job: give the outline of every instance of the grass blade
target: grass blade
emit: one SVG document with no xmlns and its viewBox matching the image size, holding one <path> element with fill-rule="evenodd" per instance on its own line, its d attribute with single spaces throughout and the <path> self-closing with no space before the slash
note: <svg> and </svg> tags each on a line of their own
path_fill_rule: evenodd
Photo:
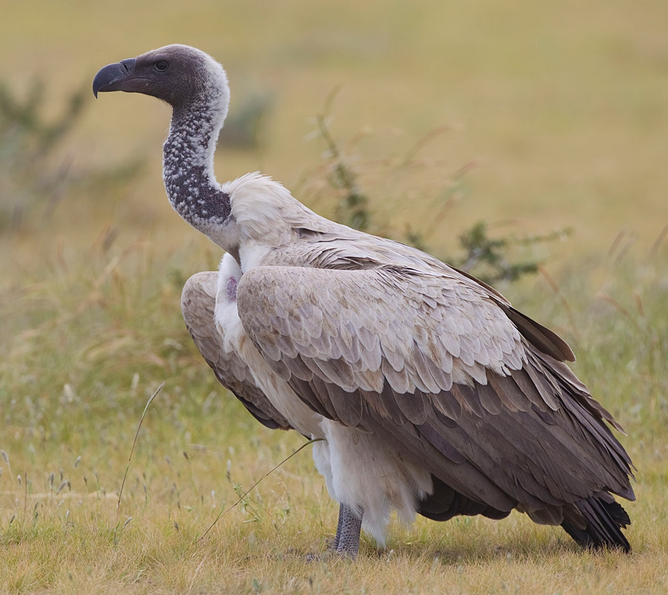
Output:
<svg viewBox="0 0 668 595">
<path fill-rule="evenodd" d="M 193 542 L 193 545 L 195 545 L 203 540 L 206 536 L 222 517 L 237 506 L 248 494 L 268 476 L 301 451 L 308 446 L 323 440 L 322 438 L 317 438 L 308 441 L 266 473 L 258 480 L 245 492 L 238 498 L 236 502 L 226 509 L 220 512 L 211 524 L 200 537 Z"/>
<path fill-rule="evenodd" d="M 124 488 L 129 470 L 130 465 L 140 430 L 149 407 L 164 386 L 165 382 L 162 382 L 150 397 L 144 409 L 138 424 L 129 456 L 118 497 L 117 508 L 117 522 L 116 526 L 117 528 L 120 521 L 120 513 L 121 501 Z"/>
</svg>

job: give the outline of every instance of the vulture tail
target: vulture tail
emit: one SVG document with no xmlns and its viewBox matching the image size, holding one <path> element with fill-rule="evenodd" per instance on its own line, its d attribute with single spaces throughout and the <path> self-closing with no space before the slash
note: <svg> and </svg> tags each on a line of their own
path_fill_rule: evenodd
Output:
<svg viewBox="0 0 668 595">
<path fill-rule="evenodd" d="M 579 544 L 584 547 L 599 549 L 606 547 L 611 548 L 618 548 L 626 553 L 630 553 L 631 547 L 621 530 L 631 523 L 629 516 L 621 505 L 614 501 L 606 492 L 605 496 L 593 496 L 574 503 L 582 514 L 587 525 L 585 529 L 581 529 L 566 519 L 560 524 L 568 534 Z"/>
<path fill-rule="evenodd" d="M 449 520 L 456 516 L 472 516 L 481 515 L 496 520 L 503 519 L 509 515 L 511 511 L 501 511 L 466 497 L 449 486 L 432 474 L 434 489 L 432 494 L 427 496 L 419 502 L 417 512 L 423 516 L 432 520 L 441 522 Z"/>
</svg>

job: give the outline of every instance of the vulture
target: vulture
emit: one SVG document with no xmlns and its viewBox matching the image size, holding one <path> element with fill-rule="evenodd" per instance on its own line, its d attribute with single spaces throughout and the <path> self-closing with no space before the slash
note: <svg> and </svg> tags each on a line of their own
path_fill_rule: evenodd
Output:
<svg viewBox="0 0 668 595">
<path fill-rule="evenodd" d="M 171 126 L 164 146 L 163 177 L 170 204 L 182 218 L 225 251 L 218 271 L 197 273 L 185 283 L 181 304 L 185 323 L 196 345 L 222 385 L 232 392 L 258 421 L 270 429 L 292 429 L 316 441 L 313 448 L 314 461 L 339 509 L 338 527 L 331 548 L 342 556 L 356 557 L 362 528 L 383 547 L 391 513 L 410 523 L 417 514 L 439 522 L 461 515 L 503 519 L 516 509 L 540 524 L 560 526 L 583 547 L 631 549 L 622 531 L 631 521 L 613 494 L 634 501 L 631 459 L 610 429 L 623 430 L 564 362 L 574 362 L 573 351 L 558 335 L 518 311 L 494 288 L 413 247 L 346 227 L 319 216 L 299 202 L 280 183 L 255 172 L 221 185 L 213 172 L 215 146 L 229 107 L 229 86 L 224 68 L 208 54 L 186 45 L 171 45 L 103 67 L 94 78 L 93 93 L 121 91 L 155 96 L 172 106 Z"/>
</svg>

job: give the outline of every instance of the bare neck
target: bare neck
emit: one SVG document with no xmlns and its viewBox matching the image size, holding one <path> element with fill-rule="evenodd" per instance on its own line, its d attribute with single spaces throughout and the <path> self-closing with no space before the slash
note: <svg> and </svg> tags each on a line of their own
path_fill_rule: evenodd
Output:
<svg viewBox="0 0 668 595">
<path fill-rule="evenodd" d="M 184 106 L 174 108 L 169 135 L 163 147 L 163 178 L 170 202 L 179 215 L 194 227 L 218 243 L 220 234 L 230 216 L 230 198 L 221 188 L 215 177 L 213 170 L 213 158 L 217 138 L 227 111 L 227 104 L 223 101 L 218 103 L 201 99 Z"/>
</svg>

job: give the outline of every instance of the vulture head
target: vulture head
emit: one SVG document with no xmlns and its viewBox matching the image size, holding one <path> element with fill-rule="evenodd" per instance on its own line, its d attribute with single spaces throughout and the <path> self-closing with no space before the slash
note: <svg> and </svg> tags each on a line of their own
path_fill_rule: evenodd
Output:
<svg viewBox="0 0 668 595">
<path fill-rule="evenodd" d="M 93 92 L 95 96 L 100 92 L 122 91 L 132 93 L 141 93 L 161 99 L 176 108 L 203 101 L 210 105 L 218 100 L 222 104 L 227 104 L 229 97 L 227 78 L 222 66 L 206 53 L 186 45 L 174 44 L 150 51 L 135 58 L 126 59 L 106 66 L 97 73 L 93 82 Z"/>
</svg>

